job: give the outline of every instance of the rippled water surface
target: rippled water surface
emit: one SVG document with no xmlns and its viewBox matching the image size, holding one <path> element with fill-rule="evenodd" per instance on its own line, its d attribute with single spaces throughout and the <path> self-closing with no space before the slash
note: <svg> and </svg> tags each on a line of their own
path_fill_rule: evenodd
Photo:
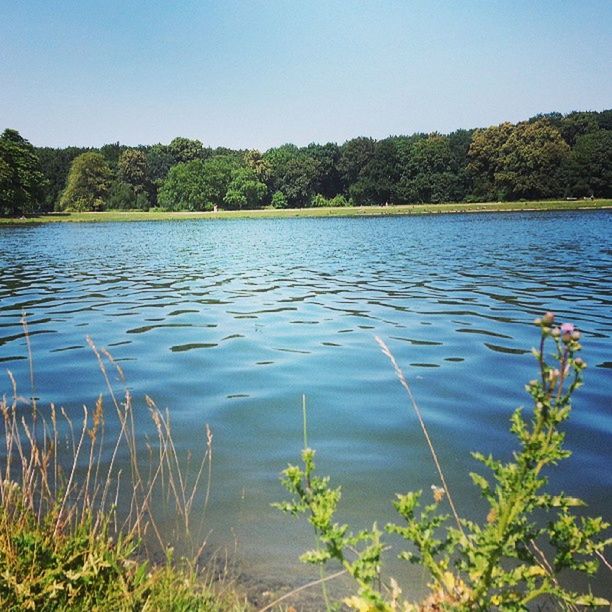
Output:
<svg viewBox="0 0 612 612">
<path fill-rule="evenodd" d="M 180 449 L 201 446 L 205 422 L 214 433 L 213 482 L 206 520 L 211 545 L 235 544 L 247 573 L 283 579 L 301 551 L 313 543 L 309 532 L 268 507 L 284 496 L 277 475 L 287 462 L 296 460 L 302 443 L 301 397 L 307 395 L 310 444 L 318 449 L 320 467 L 344 483 L 344 517 L 360 525 L 394 519 L 390 501 L 396 491 L 428 487 L 437 480 L 419 427 L 388 362 L 373 340 L 376 334 L 387 342 L 411 383 L 462 510 L 478 515 L 467 471 L 477 468 L 468 451 L 476 449 L 508 455 L 512 440 L 506 429 L 513 408 L 528 401 L 522 385 L 536 373 L 529 349 L 538 341 L 532 319 L 548 309 L 577 324 L 584 334 L 587 383 L 579 392 L 566 443 L 575 453 L 553 478 L 554 485 L 587 499 L 593 511 L 609 515 L 610 467 L 612 333 L 612 216 L 604 212 L 469 215 L 383 218 L 149 222 L 110 224 L 63 224 L 32 227 L 0 227 L 0 369 L 12 371 L 21 386 L 29 387 L 27 351 L 19 320 L 27 311 L 39 398 L 72 407 L 92 403 L 105 386 L 85 336 L 107 348 L 122 366 L 137 403 L 147 394 L 171 412 Z M 11 391 L 6 376 L 1 390 Z"/>
</svg>

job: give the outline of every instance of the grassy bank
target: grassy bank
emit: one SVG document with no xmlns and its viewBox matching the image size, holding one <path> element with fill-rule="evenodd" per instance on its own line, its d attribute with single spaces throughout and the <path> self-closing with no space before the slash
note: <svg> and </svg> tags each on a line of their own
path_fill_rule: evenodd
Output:
<svg viewBox="0 0 612 612">
<path fill-rule="evenodd" d="M 568 201 L 562 200 L 514 202 L 462 203 L 425 204 L 329 208 L 282 209 L 272 209 L 208 212 L 112 211 L 104 212 L 69 213 L 56 213 L 25 218 L 0 218 L 0 224 L 20 224 L 66 222 L 156 221 L 190 219 L 278 218 L 313 217 L 346 217 L 467 213 L 492 212 L 581 210 L 586 209 L 604 209 L 612 207 L 612 200 L 608 199 L 582 200 Z"/>
</svg>

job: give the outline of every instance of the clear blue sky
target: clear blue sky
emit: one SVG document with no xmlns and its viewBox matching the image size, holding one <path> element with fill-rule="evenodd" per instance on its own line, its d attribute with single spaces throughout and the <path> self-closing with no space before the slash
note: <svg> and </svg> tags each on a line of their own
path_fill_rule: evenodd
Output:
<svg viewBox="0 0 612 612">
<path fill-rule="evenodd" d="M 289 141 L 302 146 L 311 142 L 344 141 L 359 134 L 379 138 L 394 134 L 451 130 L 522 120 L 542 111 L 601 110 L 612 107 L 612 0 L 399 0 L 215 0 L 0 0 L 0 130 L 11 126 L 38 146 L 93 145 L 118 141 L 130 145 L 166 142 L 179 135 L 201 139 L 206 145 L 266 149 Z"/>
</svg>

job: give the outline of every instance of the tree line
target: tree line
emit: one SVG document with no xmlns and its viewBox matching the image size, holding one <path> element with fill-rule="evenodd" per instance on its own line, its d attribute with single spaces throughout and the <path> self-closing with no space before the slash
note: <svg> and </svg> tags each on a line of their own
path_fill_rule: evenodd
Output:
<svg viewBox="0 0 612 612">
<path fill-rule="evenodd" d="M 328 206 L 487 201 L 579 197 L 612 197 L 612 109 L 599 112 L 548 113 L 514 124 L 508 122 L 486 128 L 404 136 L 392 136 L 379 140 L 360 136 L 341 144 L 313 144 L 303 147 L 287 144 L 264 151 L 206 147 L 201 141 L 178 136 L 168 144 L 128 147 L 117 143 L 95 148 L 62 148 L 34 147 L 14 129 L 6 129 L 0 137 L 0 215 L 17 216 L 38 212 L 148 209 L 206 211 L 216 208 L 241 209 Z"/>
</svg>

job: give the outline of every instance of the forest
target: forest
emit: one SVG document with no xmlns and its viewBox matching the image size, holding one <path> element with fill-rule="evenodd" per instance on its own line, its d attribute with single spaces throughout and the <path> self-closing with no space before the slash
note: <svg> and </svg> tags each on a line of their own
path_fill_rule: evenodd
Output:
<svg viewBox="0 0 612 612">
<path fill-rule="evenodd" d="M 474 129 L 459 129 L 449 134 L 432 133 L 392 136 L 379 140 L 360 136 L 342 143 L 310 144 L 302 148 L 289 143 L 266 151 L 211 148 L 196 139 L 176 137 L 170 143 L 131 147 L 115 143 L 96 148 L 69 147 L 65 148 L 35 147 L 15 129 L 6 129 L 0 136 L 0 216 L 12 217 L 62 211 L 136 210 L 203 211 L 218 209 L 296 208 L 330 206 L 533 200 L 553 198 L 612 198 L 612 109 L 601 111 L 539 114 L 525 121 Z"/>
</svg>

